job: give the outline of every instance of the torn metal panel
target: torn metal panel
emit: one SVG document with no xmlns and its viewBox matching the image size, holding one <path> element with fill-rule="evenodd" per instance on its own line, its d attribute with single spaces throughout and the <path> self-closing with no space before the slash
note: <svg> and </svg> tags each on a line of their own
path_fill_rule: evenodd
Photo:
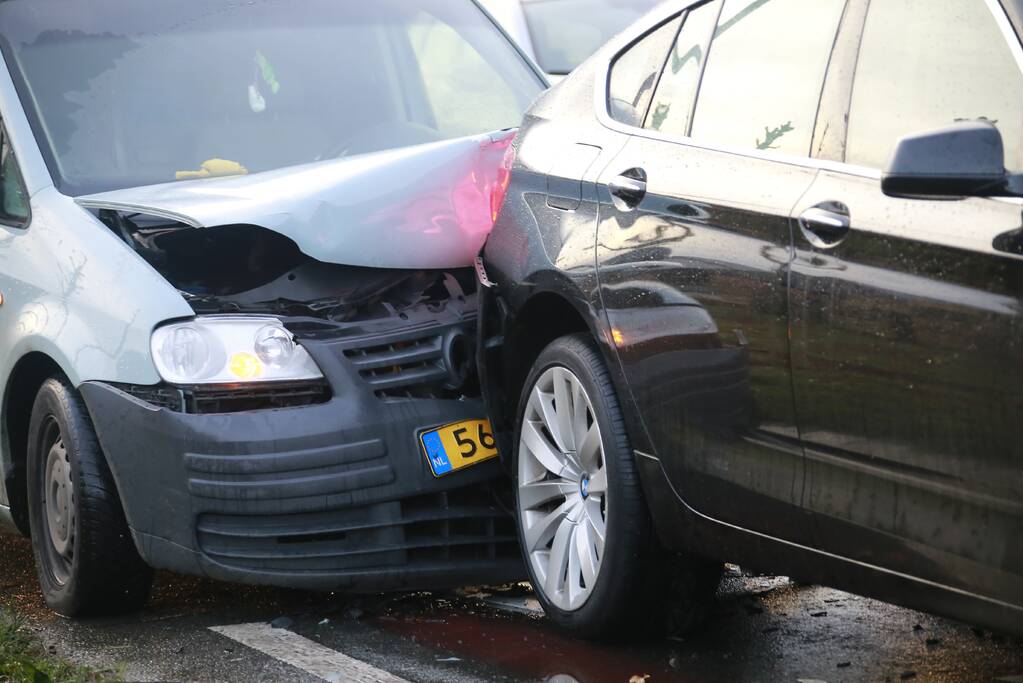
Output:
<svg viewBox="0 0 1023 683">
<path fill-rule="evenodd" d="M 127 189 L 79 197 L 75 200 L 84 208 L 139 212 L 166 218 L 198 228 L 242 225 L 258 225 L 291 238 L 305 254 L 321 261 L 355 266 L 432 269 L 471 266 L 493 224 L 491 197 L 498 180 L 498 169 L 514 133 L 503 132 L 350 157 L 250 175 L 201 179 Z"/>
</svg>

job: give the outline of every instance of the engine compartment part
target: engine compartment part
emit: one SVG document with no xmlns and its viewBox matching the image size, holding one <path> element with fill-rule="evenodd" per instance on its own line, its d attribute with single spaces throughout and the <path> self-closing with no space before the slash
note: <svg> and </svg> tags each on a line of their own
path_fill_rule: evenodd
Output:
<svg viewBox="0 0 1023 683">
<path fill-rule="evenodd" d="M 184 296 L 196 314 L 233 313 L 263 313 L 293 317 L 307 316 L 332 321 L 348 321 L 360 318 L 392 315 L 421 303 L 435 312 L 452 299 L 463 299 L 476 290 L 470 267 L 449 270 L 393 269 L 343 265 L 319 261 L 303 253 L 294 241 L 274 231 L 254 225 L 223 226 L 214 230 L 199 229 L 159 216 L 102 209 L 95 212 L 100 221 L 118 235 Z"/>
</svg>

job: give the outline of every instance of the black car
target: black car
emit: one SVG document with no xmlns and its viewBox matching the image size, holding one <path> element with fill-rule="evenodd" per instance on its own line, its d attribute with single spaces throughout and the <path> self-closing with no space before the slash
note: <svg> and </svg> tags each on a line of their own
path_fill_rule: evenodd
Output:
<svg viewBox="0 0 1023 683">
<path fill-rule="evenodd" d="M 537 595 L 553 620 L 585 636 L 610 636 L 654 622 L 669 603 L 684 627 L 705 613 L 725 561 L 787 574 L 1011 632 L 1023 632 L 1023 180 L 1023 12 L 1021 0 L 678 0 L 664 4 L 533 104 L 505 163 L 510 170 L 507 196 L 478 268 L 482 282 L 480 366 L 491 416 L 507 464 L 516 477 L 519 532 Z"/>
</svg>

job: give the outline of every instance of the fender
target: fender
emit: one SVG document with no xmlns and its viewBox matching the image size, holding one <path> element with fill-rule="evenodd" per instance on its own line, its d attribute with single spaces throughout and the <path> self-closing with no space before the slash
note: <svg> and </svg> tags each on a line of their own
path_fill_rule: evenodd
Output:
<svg viewBox="0 0 1023 683">
<path fill-rule="evenodd" d="M 57 364 L 75 387 L 89 380 L 151 385 L 161 381 L 149 354 L 150 334 L 156 326 L 170 319 L 189 317 L 194 314 L 179 293 L 149 265 L 90 214 L 50 186 L 36 193 L 31 200 L 32 220 L 27 229 L 0 225 L 0 291 L 4 298 L 0 310 L 0 386 L 5 394 L 16 363 L 32 352 L 43 353 Z M 6 471 L 11 465 L 11 454 L 6 443 L 0 446 L 0 465 Z M 0 491 L 0 505 L 8 501 L 6 491 Z"/>
</svg>

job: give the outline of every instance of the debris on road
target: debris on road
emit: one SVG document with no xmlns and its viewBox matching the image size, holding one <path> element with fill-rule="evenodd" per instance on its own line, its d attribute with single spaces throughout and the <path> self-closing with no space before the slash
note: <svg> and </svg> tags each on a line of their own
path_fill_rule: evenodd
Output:
<svg viewBox="0 0 1023 683">
<path fill-rule="evenodd" d="M 294 622 L 291 618 L 282 616 L 275 619 L 270 622 L 271 627 L 275 629 L 289 629 L 293 627 Z"/>
</svg>

